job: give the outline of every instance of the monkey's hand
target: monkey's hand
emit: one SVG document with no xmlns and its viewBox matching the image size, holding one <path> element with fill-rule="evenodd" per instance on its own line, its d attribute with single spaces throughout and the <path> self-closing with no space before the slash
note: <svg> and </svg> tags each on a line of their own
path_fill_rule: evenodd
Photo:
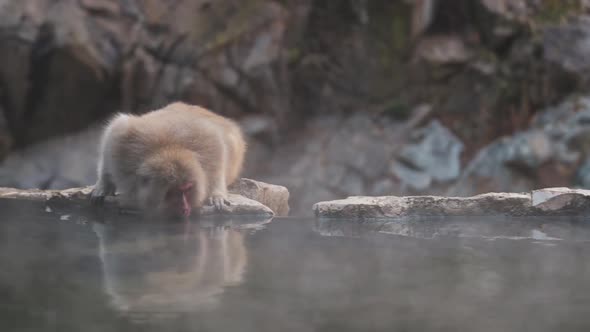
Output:
<svg viewBox="0 0 590 332">
<path fill-rule="evenodd" d="M 100 205 L 104 204 L 105 196 L 106 196 L 103 191 L 95 189 L 93 189 L 90 196 L 90 202 L 94 205 Z"/>
<path fill-rule="evenodd" d="M 108 195 L 114 195 L 114 187 L 112 186 L 106 186 L 98 185 L 99 184 L 95 185 L 90 195 L 90 200 L 93 205 L 100 205 L 104 204 L 105 197 Z"/>
<path fill-rule="evenodd" d="M 222 211 L 227 206 L 232 204 L 227 200 L 227 199 L 226 195 L 219 193 L 214 193 L 209 197 L 208 201 L 209 205 L 214 206 L 217 211 Z"/>
</svg>

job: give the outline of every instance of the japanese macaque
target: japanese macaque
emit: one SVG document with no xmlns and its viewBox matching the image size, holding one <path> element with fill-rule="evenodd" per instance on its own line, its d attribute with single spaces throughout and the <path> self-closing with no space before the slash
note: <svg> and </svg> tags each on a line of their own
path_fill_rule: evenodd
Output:
<svg viewBox="0 0 590 332">
<path fill-rule="evenodd" d="M 241 130 L 236 123 L 203 108 L 182 103 L 173 103 L 161 109 L 138 116 L 127 114 L 117 114 L 105 129 L 101 142 L 98 170 L 98 179 L 91 195 L 91 200 L 95 203 L 101 203 L 107 195 L 119 194 L 123 205 L 129 205 L 149 214 L 189 217 L 194 209 L 199 209 L 207 202 L 221 211 L 227 203 L 227 186 L 237 179 L 242 167 L 246 146 Z"/>
</svg>

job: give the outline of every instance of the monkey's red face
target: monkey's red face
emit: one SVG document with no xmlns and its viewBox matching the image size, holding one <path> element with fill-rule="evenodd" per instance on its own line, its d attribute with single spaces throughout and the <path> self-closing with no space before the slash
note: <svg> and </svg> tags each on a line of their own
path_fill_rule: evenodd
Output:
<svg viewBox="0 0 590 332">
<path fill-rule="evenodd" d="M 167 191 L 165 198 L 166 206 L 169 212 L 175 215 L 180 216 L 187 217 L 191 215 L 193 205 L 192 203 L 194 199 L 194 184 L 191 182 L 187 182 L 177 187 L 172 188 Z"/>
</svg>

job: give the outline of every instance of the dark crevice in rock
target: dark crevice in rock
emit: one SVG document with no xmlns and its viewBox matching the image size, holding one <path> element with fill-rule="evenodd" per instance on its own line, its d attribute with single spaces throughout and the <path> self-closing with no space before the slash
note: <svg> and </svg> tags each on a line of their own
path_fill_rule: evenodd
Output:
<svg viewBox="0 0 590 332">
<path fill-rule="evenodd" d="M 30 83 L 30 87 L 27 93 L 28 97 L 22 117 L 21 124 L 16 127 L 19 134 L 17 137 L 17 142 L 25 142 L 27 137 L 26 128 L 27 124 L 32 123 L 36 112 L 42 109 L 42 103 L 44 100 L 44 96 L 50 83 L 49 78 L 51 67 L 51 60 L 56 51 L 53 45 L 55 41 L 53 27 L 51 24 L 44 24 L 40 27 L 38 37 L 32 45 L 32 52 L 30 60 L 30 71 L 28 79 Z"/>
</svg>

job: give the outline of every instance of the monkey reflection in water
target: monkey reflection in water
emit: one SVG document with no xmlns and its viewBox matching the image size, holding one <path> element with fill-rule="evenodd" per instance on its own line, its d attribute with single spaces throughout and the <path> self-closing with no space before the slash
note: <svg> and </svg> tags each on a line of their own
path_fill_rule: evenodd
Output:
<svg viewBox="0 0 590 332">
<path fill-rule="evenodd" d="M 188 231 L 164 226 L 160 228 L 135 226 L 110 228 L 102 224 L 95 224 L 94 228 L 100 242 L 100 257 L 103 267 L 105 292 L 111 297 L 114 308 L 124 314 L 143 313 L 179 313 L 211 308 L 216 304 L 225 287 L 240 284 L 247 264 L 247 254 L 244 242 L 244 234 L 238 229 L 193 224 Z"/>
</svg>

